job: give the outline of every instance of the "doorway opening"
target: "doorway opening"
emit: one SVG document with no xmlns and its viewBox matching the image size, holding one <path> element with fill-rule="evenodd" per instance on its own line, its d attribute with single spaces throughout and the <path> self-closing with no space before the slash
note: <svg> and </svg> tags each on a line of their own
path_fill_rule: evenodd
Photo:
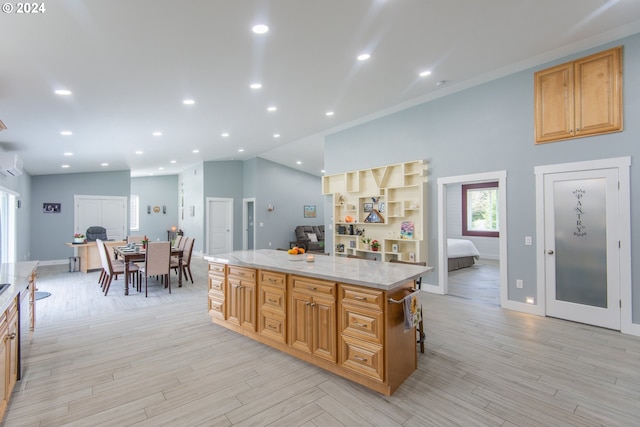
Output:
<svg viewBox="0 0 640 427">
<path fill-rule="evenodd" d="M 507 283 L 506 222 L 500 219 L 506 219 L 506 170 L 487 173 L 438 178 L 438 223 L 439 285 L 430 291 L 459 297 L 486 304 L 504 306 L 507 299 Z M 495 215 L 497 223 L 492 237 L 463 235 L 463 202 L 463 185 L 472 188 L 478 188 L 478 183 L 491 183 L 489 187 L 498 188 L 495 193 L 496 203 Z"/>
</svg>

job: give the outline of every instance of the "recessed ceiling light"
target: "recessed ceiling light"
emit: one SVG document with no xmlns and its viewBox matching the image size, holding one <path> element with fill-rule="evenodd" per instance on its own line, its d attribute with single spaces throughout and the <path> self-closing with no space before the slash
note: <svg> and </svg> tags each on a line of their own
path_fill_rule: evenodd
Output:
<svg viewBox="0 0 640 427">
<path fill-rule="evenodd" d="M 65 151 L 64 156 L 73 156 L 73 153 L 71 152 L 66 152 Z"/>
<path fill-rule="evenodd" d="M 268 32 L 269 31 L 269 27 L 267 25 L 263 24 L 257 24 L 252 27 L 252 31 L 257 34 L 264 34 Z"/>
<path fill-rule="evenodd" d="M 66 164 L 64 164 L 60 167 L 65 168 L 70 168 L 70 165 Z"/>
<path fill-rule="evenodd" d="M 297 162 L 296 160 L 296 164 L 298 165 L 301 165 L 302 163 L 302 162 L 298 160 Z"/>
<path fill-rule="evenodd" d="M 277 111 L 277 107 L 275 106 L 270 106 L 266 109 L 268 110 L 266 111 L 273 112 Z"/>
<path fill-rule="evenodd" d="M 359 55 L 358 54 L 357 59 L 360 61 L 364 61 L 369 59 L 370 58 L 370 54 L 366 53 L 364 53 Z"/>
<path fill-rule="evenodd" d="M 61 131 L 60 134 L 64 136 L 69 136 L 73 134 L 72 131 Z"/>
<path fill-rule="evenodd" d="M 431 74 L 431 71 L 430 70 L 426 70 L 419 73 L 420 78 L 421 77 L 425 77 Z"/>
<path fill-rule="evenodd" d="M 220 135 L 225 138 L 230 136 L 231 135 L 227 132 L 224 132 Z"/>
<path fill-rule="evenodd" d="M 110 163 L 108 163 L 104 162 L 106 163 L 101 163 L 101 166 L 105 167 L 110 165 L 108 164 Z"/>
<path fill-rule="evenodd" d="M 245 151 L 244 148 L 240 148 L 239 150 L 238 148 L 238 152 L 244 152 Z"/>
<path fill-rule="evenodd" d="M 250 88 L 256 90 L 262 88 L 262 84 L 260 83 L 252 83 L 250 86 Z"/>
<path fill-rule="evenodd" d="M 158 131 L 156 131 L 151 134 L 154 136 L 162 136 L 162 132 Z"/>
<path fill-rule="evenodd" d="M 164 167 L 160 167 L 157 169 L 161 170 L 164 170 Z"/>
<path fill-rule="evenodd" d="M 325 171 L 324 168 L 323 170 L 322 168 L 321 173 L 323 173 L 324 175 Z"/>
<path fill-rule="evenodd" d="M 139 150 L 134 153 L 138 155 L 144 154 L 143 153 L 143 151 Z"/>
<path fill-rule="evenodd" d="M 192 152 L 197 154 L 198 152 L 199 154 L 199 150 L 198 149 L 194 149 L 193 151 L 192 149 Z"/>
<path fill-rule="evenodd" d="M 334 112 L 333 111 L 329 111 L 325 113 L 327 117 L 328 116 L 333 116 L 334 114 Z"/>
<path fill-rule="evenodd" d="M 186 105 L 194 105 L 195 103 L 196 102 L 192 99 L 185 99 L 184 101 L 183 99 L 183 104 Z"/>
<path fill-rule="evenodd" d="M 55 94 L 63 96 L 68 96 L 72 94 L 73 93 L 69 90 L 63 89 L 59 89 L 54 91 Z"/>
<path fill-rule="evenodd" d="M 175 164 L 176 162 L 176 160 L 170 160 L 171 165 L 172 164 Z"/>
<path fill-rule="evenodd" d="M 280 138 L 281 135 L 277 133 L 276 133 L 272 136 L 275 138 Z"/>
</svg>

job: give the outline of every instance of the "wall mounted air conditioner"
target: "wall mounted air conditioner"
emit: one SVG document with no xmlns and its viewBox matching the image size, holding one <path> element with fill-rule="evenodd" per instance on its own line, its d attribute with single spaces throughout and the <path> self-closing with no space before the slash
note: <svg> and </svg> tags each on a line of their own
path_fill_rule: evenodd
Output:
<svg viewBox="0 0 640 427">
<path fill-rule="evenodd" d="M 6 175 L 15 176 L 13 177 L 22 175 L 23 171 L 23 162 L 21 158 L 15 153 L 0 153 L 0 172 Z"/>
</svg>

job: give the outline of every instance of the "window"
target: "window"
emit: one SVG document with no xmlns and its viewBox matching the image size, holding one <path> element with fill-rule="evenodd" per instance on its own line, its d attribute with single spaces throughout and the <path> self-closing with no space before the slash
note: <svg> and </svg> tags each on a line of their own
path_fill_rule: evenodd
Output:
<svg viewBox="0 0 640 427">
<path fill-rule="evenodd" d="M 17 261 L 16 256 L 16 211 L 17 197 L 16 195 L 0 189 L 0 259 L 2 263 L 12 263 Z"/>
<path fill-rule="evenodd" d="M 130 195 L 130 231 L 139 231 L 139 195 Z"/>
<path fill-rule="evenodd" d="M 484 183 L 462 185 L 462 235 L 472 236 L 499 237 L 498 198 L 498 182 L 488 182 Z"/>
</svg>

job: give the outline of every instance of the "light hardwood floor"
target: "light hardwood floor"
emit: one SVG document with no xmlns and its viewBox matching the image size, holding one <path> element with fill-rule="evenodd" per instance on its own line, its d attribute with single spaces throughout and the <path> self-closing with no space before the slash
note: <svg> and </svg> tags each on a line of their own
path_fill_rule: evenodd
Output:
<svg viewBox="0 0 640 427">
<path fill-rule="evenodd" d="M 174 288 L 171 295 L 161 286 L 151 286 L 149 298 L 135 292 L 125 298 L 121 279 L 114 283 L 107 298 L 100 293 L 96 274 L 68 273 L 61 267 L 39 268 L 38 290 L 52 292 L 52 296 L 37 302 L 37 328 L 26 351 L 24 377 L 15 388 L 3 425 L 8 426 L 337 426 L 631 426 L 640 424 L 640 339 L 612 331 L 554 319 L 514 312 L 456 297 L 426 294 L 423 299 L 427 334 L 425 354 L 419 354 L 419 369 L 390 397 L 383 396 L 211 323 L 206 312 L 206 266 L 203 260 L 194 258 L 192 268 L 197 283 Z"/>
</svg>

